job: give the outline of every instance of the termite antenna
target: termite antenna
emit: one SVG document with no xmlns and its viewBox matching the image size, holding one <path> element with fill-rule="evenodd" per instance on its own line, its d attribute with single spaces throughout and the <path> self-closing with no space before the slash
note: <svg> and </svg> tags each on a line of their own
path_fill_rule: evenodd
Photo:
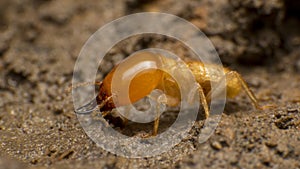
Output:
<svg viewBox="0 0 300 169">
<path fill-rule="evenodd" d="M 68 87 L 65 91 L 68 93 L 69 93 L 73 90 L 71 89 L 77 89 L 75 88 L 86 86 L 95 85 L 99 86 L 103 83 L 101 82 L 81 82 L 83 83 L 79 83 Z"/>
</svg>

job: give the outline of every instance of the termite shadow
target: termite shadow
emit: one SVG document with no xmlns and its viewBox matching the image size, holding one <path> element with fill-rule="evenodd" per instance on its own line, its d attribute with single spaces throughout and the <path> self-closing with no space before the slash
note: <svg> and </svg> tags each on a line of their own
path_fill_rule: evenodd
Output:
<svg viewBox="0 0 300 169">
<path fill-rule="evenodd" d="M 105 118 L 110 124 L 114 129 L 123 134 L 130 137 L 135 136 L 137 136 L 145 134 L 151 134 L 153 131 L 154 122 L 144 123 L 138 123 L 128 120 L 127 124 L 122 123 L 122 119 L 119 117 L 114 117 L 110 115 L 109 115 L 105 117 Z M 170 128 L 175 122 L 178 118 L 179 110 L 173 110 L 168 110 L 162 113 L 160 117 L 159 125 L 158 130 L 158 134 L 160 134 L 164 132 Z M 205 120 L 205 114 L 204 110 L 200 106 L 197 116 L 196 121 L 201 121 Z M 183 112 L 183 115 L 180 117 L 183 118 L 190 119 L 189 115 Z M 191 122 L 193 121 L 188 121 Z M 181 124 L 184 125 L 186 124 Z"/>
<path fill-rule="evenodd" d="M 127 124 L 125 125 L 124 123 L 122 126 L 113 124 L 115 127 L 113 128 L 117 130 L 121 133 L 125 135 L 130 137 L 143 134 L 151 134 L 153 130 L 154 122 L 144 123 L 139 123 L 128 120 Z M 159 127 L 158 130 L 158 134 L 165 132 L 168 128 L 170 128 L 172 124 L 176 121 L 178 114 L 178 112 L 174 111 L 166 111 L 165 113 L 164 111 L 160 117 Z M 111 121 L 113 118 L 111 119 L 107 119 Z"/>
<path fill-rule="evenodd" d="M 242 111 L 242 112 L 251 110 L 252 108 L 253 110 L 253 106 L 251 104 L 247 104 L 246 101 L 239 102 L 236 100 L 227 100 L 227 102 L 224 109 L 224 113 L 227 115 L 232 115 Z"/>
</svg>

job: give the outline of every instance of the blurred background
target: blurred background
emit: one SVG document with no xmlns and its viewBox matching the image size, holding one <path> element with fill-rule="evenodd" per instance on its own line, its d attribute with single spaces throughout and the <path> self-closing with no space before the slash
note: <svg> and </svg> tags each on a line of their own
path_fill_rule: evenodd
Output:
<svg viewBox="0 0 300 169">
<path fill-rule="evenodd" d="M 187 0 L 183 1 L 167 0 L 82 0 L 0 0 L 0 153 L 0 168 L 149 168 L 256 168 L 260 167 L 271 168 L 300 168 L 300 125 L 299 105 L 300 99 L 300 0 Z M 99 148 L 86 136 L 73 112 L 73 107 L 70 95 L 65 90 L 71 83 L 74 64 L 82 47 L 91 35 L 102 26 L 117 18 L 137 12 L 161 12 L 173 14 L 186 19 L 201 29 L 209 38 L 216 48 L 224 65 L 240 72 L 263 104 L 271 103 L 277 105 L 275 109 L 260 112 L 253 109 L 247 97 L 243 95 L 229 102 L 216 133 L 206 143 L 198 145 L 194 138 L 202 129 L 194 126 L 190 136 L 169 152 L 152 158 L 138 159 L 129 159 L 118 157 Z M 118 62 L 135 51 L 150 47 L 158 47 L 170 50 L 183 57 L 188 57 L 189 53 L 177 42 L 163 37 L 148 36 L 129 38 L 110 50 L 99 74 L 99 81 Z"/>
</svg>

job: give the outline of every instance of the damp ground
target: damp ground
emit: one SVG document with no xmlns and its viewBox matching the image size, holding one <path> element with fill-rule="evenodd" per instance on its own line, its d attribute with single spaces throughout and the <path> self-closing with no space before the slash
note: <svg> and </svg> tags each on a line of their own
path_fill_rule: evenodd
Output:
<svg viewBox="0 0 300 169">
<path fill-rule="evenodd" d="M 112 0 L 92 1 L 50 0 L 44 1 L 38 0 L 8 1 L 0 1 L 0 136 L 1 140 L 0 153 L 0 168 L 27 168 L 31 169 L 54 168 L 207 168 L 300 168 L 300 47 L 300 24 L 299 3 L 291 0 L 264 1 L 260 0 L 217 0 L 162 1 Z M 214 134 L 205 143 L 197 144 L 197 136 L 201 131 L 201 127 L 195 125 L 191 130 L 188 137 L 184 139 L 170 151 L 154 157 L 137 159 L 130 159 L 114 155 L 97 146 L 85 133 L 75 115 L 71 95 L 64 90 L 71 85 L 74 64 L 81 48 L 89 37 L 100 27 L 113 20 L 125 15 L 145 11 L 154 11 L 175 14 L 193 23 L 207 35 L 215 46 L 224 65 L 241 73 L 263 106 L 271 104 L 276 106 L 266 110 L 256 110 L 244 93 L 233 99 L 228 100 L 221 120 Z M 169 50 L 182 57 L 189 57 L 190 53 L 176 41 L 162 37 L 148 36 L 130 38 L 110 50 L 99 74 L 99 80 L 120 60 L 140 49 L 151 47 L 157 47 Z M 130 136 L 151 132 L 151 125 L 130 124 L 122 131 Z M 161 130 L 167 128 L 177 115 L 171 110 L 163 116 Z M 199 123 L 203 124 L 203 119 L 199 118 Z"/>
</svg>

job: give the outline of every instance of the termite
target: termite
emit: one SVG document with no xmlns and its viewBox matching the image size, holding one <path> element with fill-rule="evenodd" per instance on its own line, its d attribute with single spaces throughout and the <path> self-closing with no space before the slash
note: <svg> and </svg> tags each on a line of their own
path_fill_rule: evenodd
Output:
<svg viewBox="0 0 300 169">
<path fill-rule="evenodd" d="M 76 113 L 82 114 L 91 112 L 97 106 L 103 117 L 108 115 L 114 108 L 134 103 L 148 95 L 154 90 L 157 89 L 164 91 L 165 95 L 167 96 L 167 100 L 166 104 L 169 106 L 178 106 L 181 100 L 179 87 L 171 76 L 163 71 L 156 69 L 149 69 L 138 74 L 130 81 L 129 92 L 129 101 L 120 96 L 113 100 L 113 95 L 117 95 L 112 90 L 113 76 L 118 76 L 119 79 L 126 79 L 129 73 L 134 73 L 138 67 L 147 67 L 148 63 L 157 64 L 167 64 L 171 65 L 176 61 L 173 59 L 147 51 L 139 52 L 127 58 L 117 65 L 107 74 L 102 82 L 95 83 L 99 86 L 99 92 L 96 98 L 96 103 L 91 102 L 76 110 Z M 217 83 L 224 77 L 210 76 L 214 71 L 221 66 L 213 64 L 205 64 L 199 61 L 187 61 L 186 64 L 195 78 L 196 82 L 199 84 L 198 89 L 201 103 L 204 109 L 206 118 L 210 116 L 208 104 L 211 98 L 211 81 Z M 259 104 L 257 99 L 239 73 L 228 68 L 221 67 L 225 75 L 226 83 L 226 98 L 235 98 L 243 89 L 256 109 L 264 109 Z M 159 116 L 155 118 L 152 135 L 157 135 L 159 123 Z M 117 74 L 115 73 L 117 68 L 121 69 Z"/>
</svg>

